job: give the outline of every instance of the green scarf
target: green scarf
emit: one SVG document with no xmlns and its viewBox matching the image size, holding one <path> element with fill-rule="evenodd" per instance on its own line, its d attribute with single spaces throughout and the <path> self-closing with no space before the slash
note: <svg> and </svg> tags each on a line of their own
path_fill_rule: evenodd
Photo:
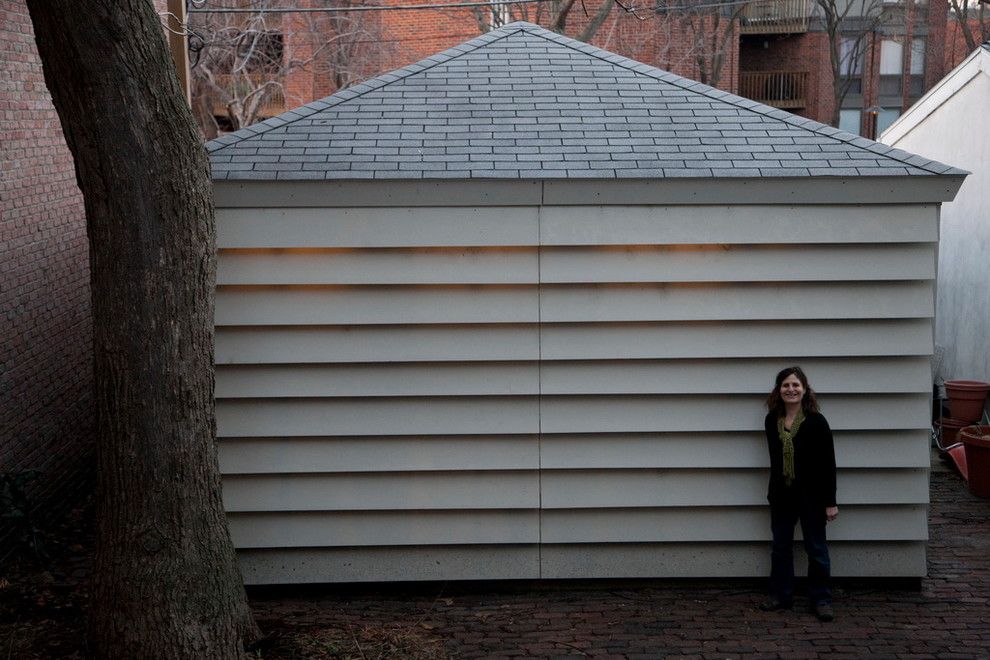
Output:
<svg viewBox="0 0 990 660">
<path fill-rule="evenodd" d="M 797 434 L 800 426 L 804 419 L 803 410 L 799 410 L 792 423 L 790 430 L 786 430 L 784 424 L 784 417 L 778 418 L 777 427 L 778 433 L 782 443 L 783 461 L 783 474 L 786 486 L 792 486 L 795 477 L 794 456 L 794 448 L 793 439 Z"/>
</svg>

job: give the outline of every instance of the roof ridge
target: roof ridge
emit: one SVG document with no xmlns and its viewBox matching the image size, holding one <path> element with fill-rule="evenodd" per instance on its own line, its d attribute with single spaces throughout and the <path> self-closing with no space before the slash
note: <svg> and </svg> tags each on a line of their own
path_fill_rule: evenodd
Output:
<svg viewBox="0 0 990 660">
<path fill-rule="evenodd" d="M 817 135 L 823 135 L 893 160 L 937 174 L 945 171 L 944 166 L 932 167 L 935 162 L 836 128 L 811 119 L 794 115 L 778 108 L 774 108 L 661 69 L 551 31 L 532 23 L 520 21 L 505 26 L 519 25 L 521 31 L 525 31 L 607 62 L 708 97 L 738 107 L 755 112 Z"/>
<path fill-rule="evenodd" d="M 212 153 L 275 128 L 281 127 L 319 112 L 356 98 L 407 77 L 440 65 L 523 30 L 523 26 L 540 27 L 529 23 L 518 21 L 488 32 L 405 66 L 384 73 L 350 87 L 339 90 L 331 95 L 287 111 L 276 116 L 211 140 L 204 145 L 208 153 Z M 299 115 L 290 120 L 283 120 L 288 115 Z M 257 127 L 266 127 L 262 130 L 256 130 Z"/>
</svg>

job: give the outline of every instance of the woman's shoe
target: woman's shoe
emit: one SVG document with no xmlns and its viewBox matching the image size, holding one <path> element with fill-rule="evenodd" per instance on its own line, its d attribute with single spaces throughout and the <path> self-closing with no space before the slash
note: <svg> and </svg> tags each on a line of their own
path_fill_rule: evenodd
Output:
<svg viewBox="0 0 990 660">
<path fill-rule="evenodd" d="M 758 606 L 760 610 L 770 612 L 768 611 L 788 610 L 792 609 L 793 604 L 792 601 L 784 601 L 772 596 L 761 602 Z"/>
</svg>

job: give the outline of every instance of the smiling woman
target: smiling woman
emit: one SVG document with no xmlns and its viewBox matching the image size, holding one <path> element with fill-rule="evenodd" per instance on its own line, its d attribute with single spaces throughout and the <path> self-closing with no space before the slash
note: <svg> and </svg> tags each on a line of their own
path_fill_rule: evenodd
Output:
<svg viewBox="0 0 990 660">
<path fill-rule="evenodd" d="M 829 587 L 830 564 L 825 531 L 826 521 L 835 520 L 838 514 L 836 503 L 836 470 L 832 435 L 827 421 L 820 413 L 816 397 L 801 367 L 793 366 L 780 371 L 767 401 L 768 413 L 764 422 L 770 458 L 770 477 L 767 497 L 770 504 L 772 537 L 770 597 L 759 606 L 766 611 L 792 608 L 794 575 L 793 542 L 795 525 L 800 520 L 805 549 L 808 556 L 808 595 L 814 612 L 821 621 L 831 621 L 833 617 Z"/>
</svg>

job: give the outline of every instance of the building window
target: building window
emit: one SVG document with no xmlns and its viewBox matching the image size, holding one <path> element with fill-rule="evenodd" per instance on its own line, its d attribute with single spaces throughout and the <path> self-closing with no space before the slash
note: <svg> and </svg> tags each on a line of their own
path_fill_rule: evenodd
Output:
<svg viewBox="0 0 990 660">
<path fill-rule="evenodd" d="M 901 43 L 895 40 L 885 39 L 881 42 L 880 57 L 880 67 L 879 96 L 884 97 L 900 97 L 902 92 L 903 56 L 903 48 Z"/>
<path fill-rule="evenodd" d="M 862 95 L 863 46 L 864 40 L 850 37 L 842 37 L 840 43 L 840 70 L 842 74 L 843 84 L 846 85 L 846 95 Z M 852 132 L 858 133 L 858 129 Z"/>
<path fill-rule="evenodd" d="M 877 119 L 877 137 L 879 137 L 901 114 L 900 108 L 882 108 L 878 114 Z"/>
<path fill-rule="evenodd" d="M 844 109 L 840 110 L 839 129 L 856 135 L 860 134 L 861 124 L 861 116 L 862 110 L 858 108 L 854 109 Z"/>
<path fill-rule="evenodd" d="M 911 75 L 909 93 L 910 97 L 915 99 L 921 96 L 924 91 L 924 78 L 926 65 L 925 58 L 925 53 L 926 43 L 924 38 L 914 38 L 912 44 L 910 70 Z"/>
</svg>

